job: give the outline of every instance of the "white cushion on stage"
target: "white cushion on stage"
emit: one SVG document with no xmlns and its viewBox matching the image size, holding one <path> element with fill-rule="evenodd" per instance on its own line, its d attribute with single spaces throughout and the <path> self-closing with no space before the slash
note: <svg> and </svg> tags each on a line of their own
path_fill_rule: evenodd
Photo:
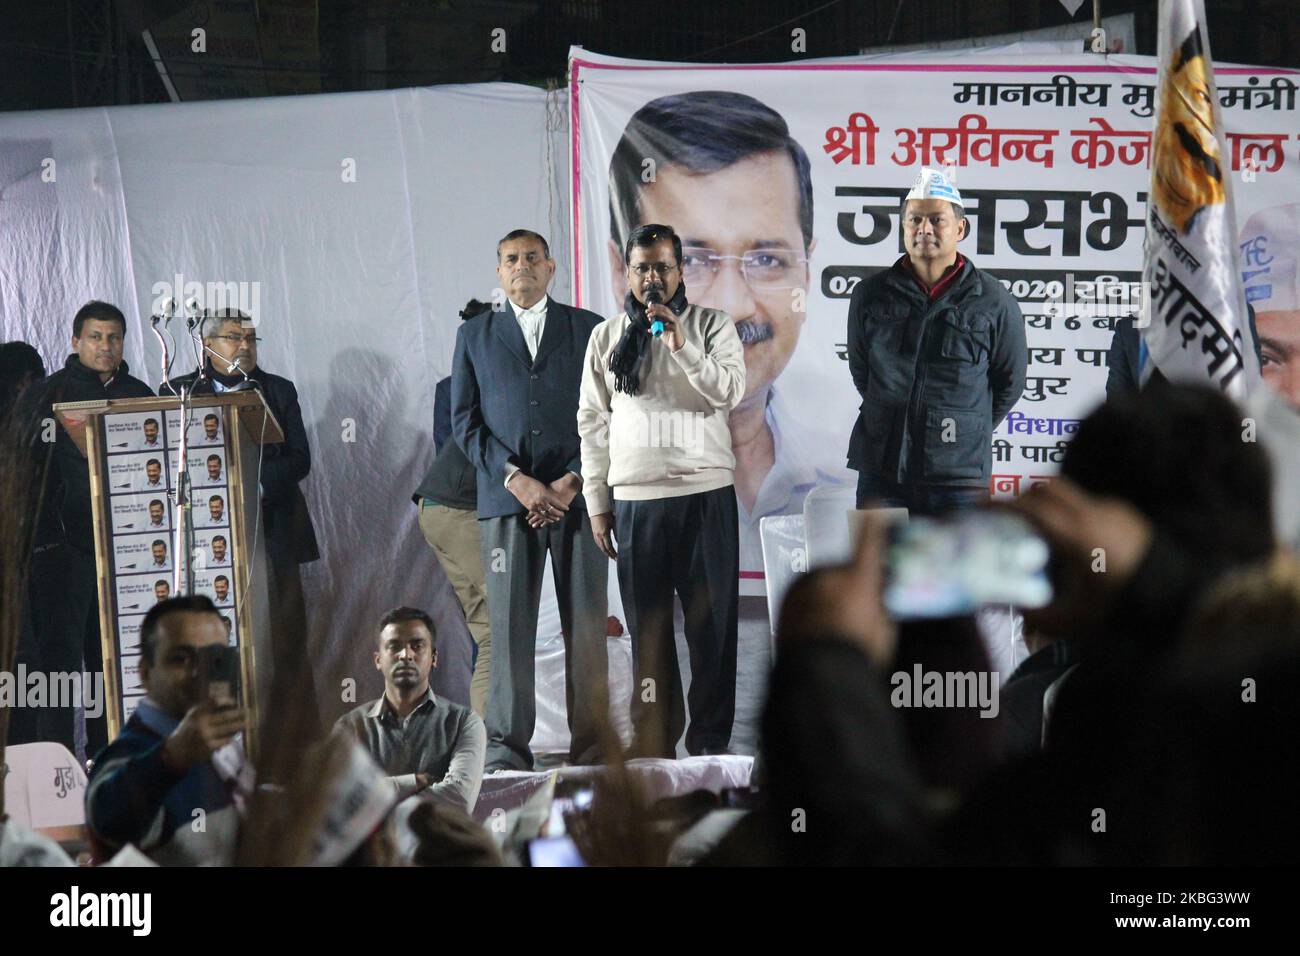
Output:
<svg viewBox="0 0 1300 956">
<path fill-rule="evenodd" d="M 724 789 L 748 786 L 753 763 L 753 757 L 738 755 L 688 757 L 676 760 L 651 758 L 627 761 L 628 772 L 644 788 L 648 800 L 654 801 L 664 797 L 677 796 L 702 790 L 718 792 Z M 573 766 L 540 772 L 504 772 L 485 775 L 473 816 L 480 822 L 487 821 L 496 807 L 508 811 L 521 806 L 555 775 L 557 783 L 594 778 L 606 768 Z"/>
</svg>

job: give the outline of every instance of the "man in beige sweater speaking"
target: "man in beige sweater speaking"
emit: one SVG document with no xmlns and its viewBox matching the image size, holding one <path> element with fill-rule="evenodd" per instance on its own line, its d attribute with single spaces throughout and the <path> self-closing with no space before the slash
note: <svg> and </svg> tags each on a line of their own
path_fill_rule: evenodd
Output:
<svg viewBox="0 0 1300 956">
<path fill-rule="evenodd" d="M 584 496 L 597 546 L 616 562 L 620 589 L 632 639 L 634 683 L 631 705 L 635 756 L 674 757 L 686 720 L 674 633 L 673 596 L 681 597 L 690 668 L 688 754 L 727 753 L 735 707 L 738 593 L 738 522 L 728 413 L 745 395 L 745 367 L 742 343 L 728 314 L 688 303 L 682 277 L 683 255 L 680 239 L 669 225 L 647 224 L 632 230 L 623 250 L 629 288 L 624 312 L 599 324 L 591 334 L 585 356 L 578 414 Z"/>
</svg>

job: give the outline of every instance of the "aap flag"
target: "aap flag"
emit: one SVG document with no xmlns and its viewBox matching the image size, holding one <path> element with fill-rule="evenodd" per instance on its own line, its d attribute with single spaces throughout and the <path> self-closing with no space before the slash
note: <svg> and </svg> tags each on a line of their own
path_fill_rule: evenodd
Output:
<svg viewBox="0 0 1300 956">
<path fill-rule="evenodd" d="M 1147 247 L 1144 278 L 1149 296 L 1143 333 L 1151 361 L 1142 372 L 1149 376 L 1151 364 L 1170 380 L 1213 383 L 1234 398 L 1242 399 L 1260 379 L 1260 370 L 1248 324 L 1246 302 L 1236 258 L 1237 228 L 1217 93 L 1202 0 L 1165 0 L 1161 5 L 1158 58 L 1160 65 L 1153 137 Z"/>
</svg>

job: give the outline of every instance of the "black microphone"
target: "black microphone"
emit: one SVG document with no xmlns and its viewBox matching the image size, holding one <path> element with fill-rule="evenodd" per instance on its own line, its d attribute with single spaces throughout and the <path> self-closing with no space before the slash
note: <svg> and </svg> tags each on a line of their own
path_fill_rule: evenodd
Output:
<svg viewBox="0 0 1300 956">
<path fill-rule="evenodd" d="M 662 292 L 657 288 L 652 288 L 646 292 L 645 299 L 645 303 L 647 306 L 663 303 L 663 299 Z M 655 318 L 650 325 L 650 331 L 653 337 L 657 337 L 661 336 L 665 329 L 663 321 Z"/>
</svg>

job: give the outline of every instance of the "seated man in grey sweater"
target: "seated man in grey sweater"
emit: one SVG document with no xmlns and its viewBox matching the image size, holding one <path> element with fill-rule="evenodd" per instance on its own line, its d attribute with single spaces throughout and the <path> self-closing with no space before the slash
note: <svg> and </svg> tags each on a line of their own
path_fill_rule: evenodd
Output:
<svg viewBox="0 0 1300 956">
<path fill-rule="evenodd" d="M 486 752 L 486 732 L 482 719 L 466 707 L 434 696 L 429 683 L 430 672 L 437 666 L 436 633 L 432 619 L 422 610 L 401 606 L 386 613 L 379 623 L 375 665 L 385 678 L 384 696 L 362 705 L 339 718 L 335 728 L 352 734 L 366 747 L 393 783 L 399 800 L 420 792 L 471 814 L 480 789 Z"/>
</svg>

